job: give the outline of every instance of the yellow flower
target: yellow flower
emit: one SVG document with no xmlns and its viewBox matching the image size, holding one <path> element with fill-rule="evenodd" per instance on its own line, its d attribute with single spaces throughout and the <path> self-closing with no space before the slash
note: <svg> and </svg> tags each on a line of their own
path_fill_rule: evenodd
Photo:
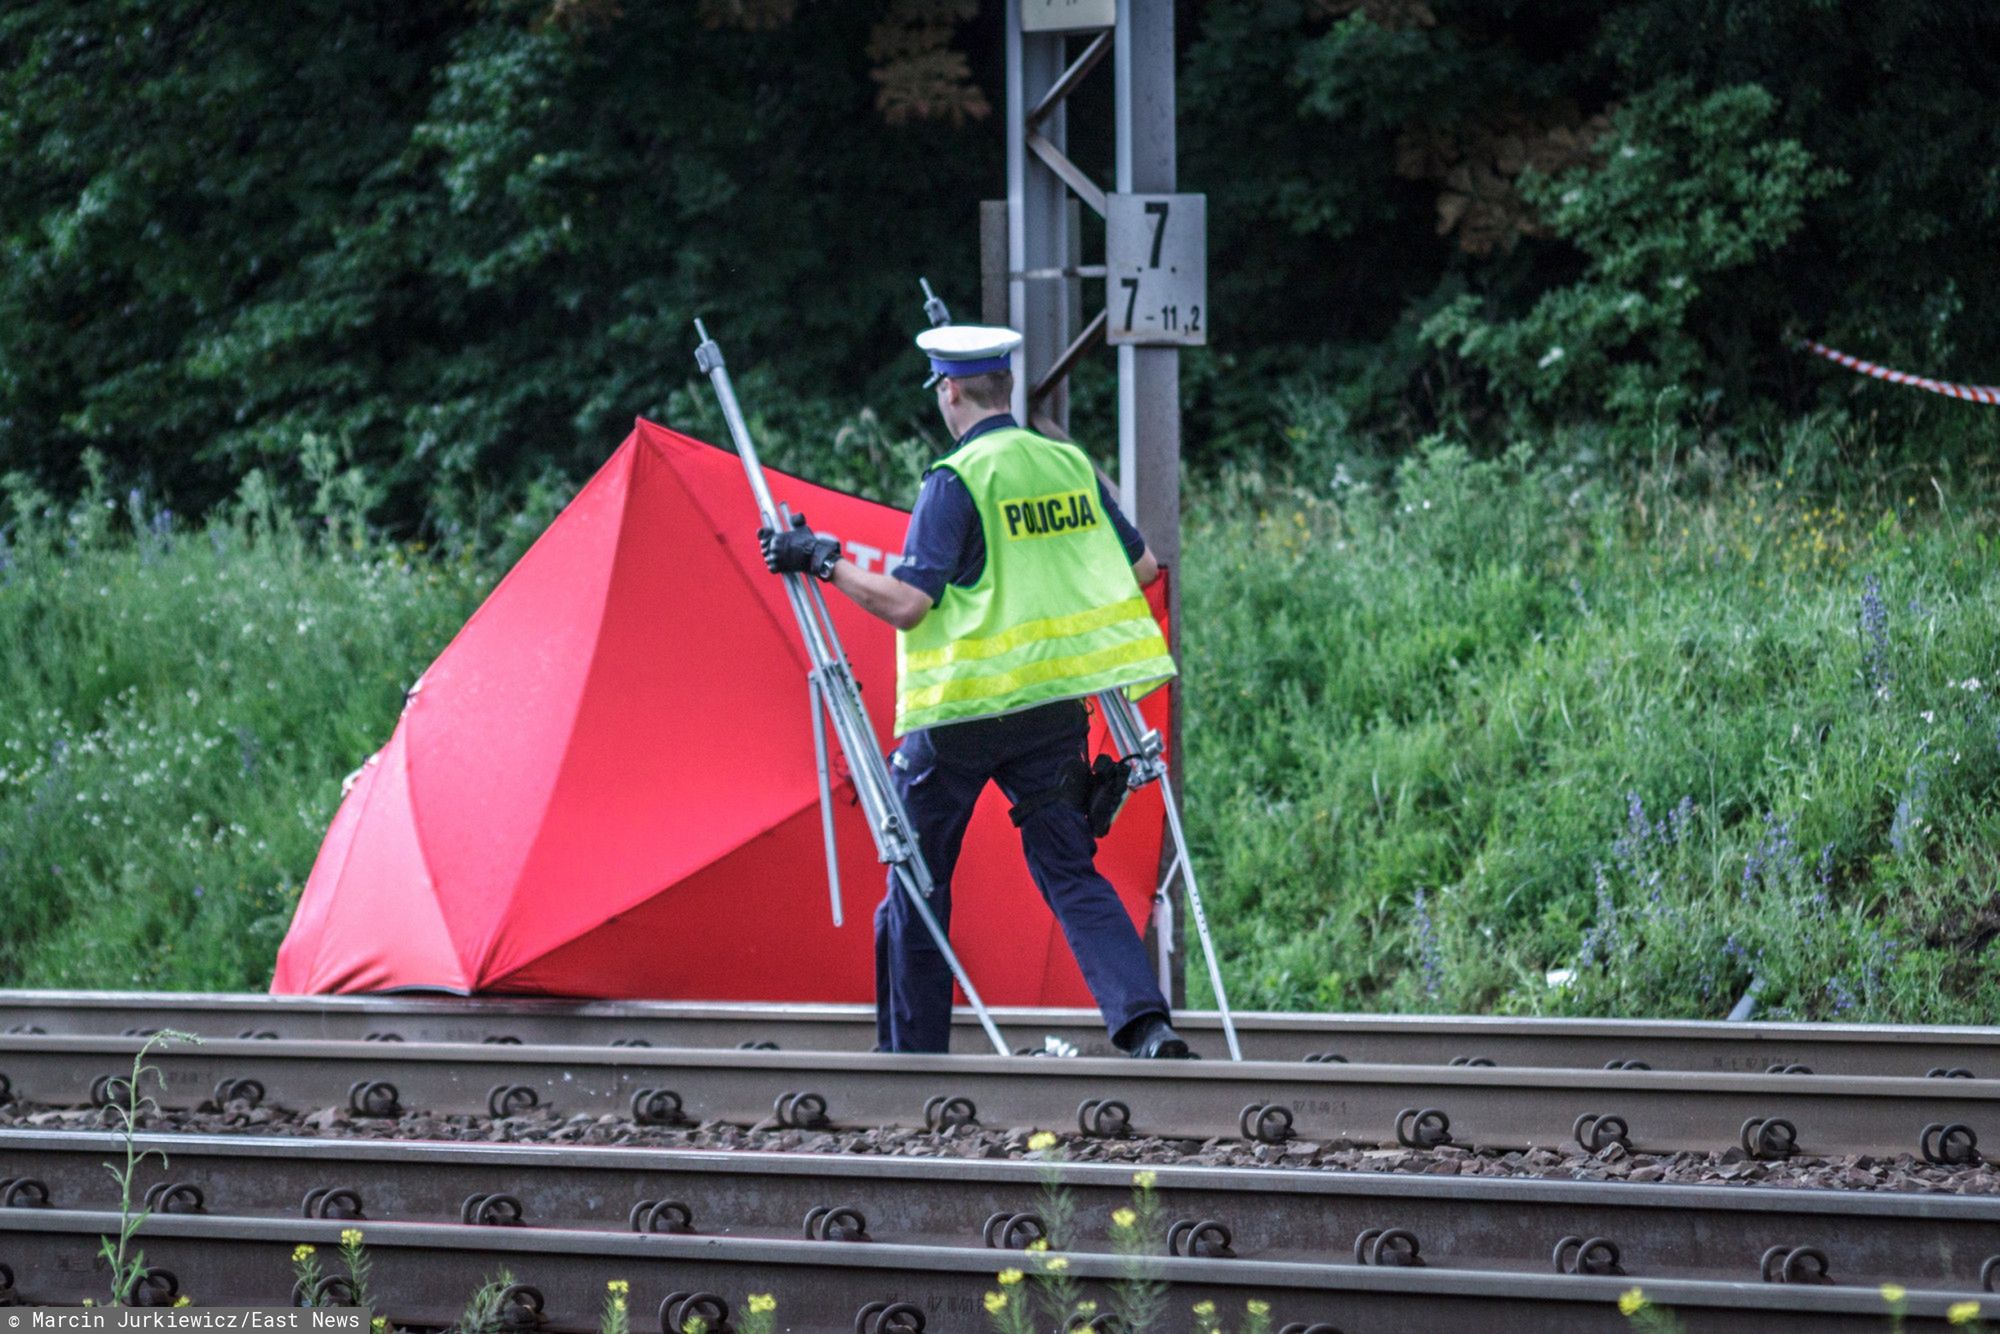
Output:
<svg viewBox="0 0 2000 1334">
<path fill-rule="evenodd" d="M 1098 1309 L 1098 1302 L 1086 1300 L 1077 1302 L 1075 1309 L 1077 1313 L 1086 1316 L 1094 1315 Z"/>
<path fill-rule="evenodd" d="M 1256 1299 L 1252 1299 L 1247 1302 L 1246 1308 L 1249 1314 L 1255 1317 L 1263 1317 L 1268 1315 L 1270 1311 L 1269 1303 Z"/>
<path fill-rule="evenodd" d="M 1903 1302 L 1907 1295 L 1906 1290 L 1900 1285 L 1893 1283 L 1886 1283 L 1880 1286 L 1880 1294 L 1887 1303 L 1896 1304 Z"/>
<path fill-rule="evenodd" d="M 1630 1317 L 1646 1309 L 1650 1304 L 1639 1287 L 1635 1287 L 1620 1295 L 1618 1306 L 1621 1314 Z"/>
<path fill-rule="evenodd" d="M 1129 1229 L 1135 1225 L 1137 1217 L 1136 1212 L 1130 1208 L 1118 1208 L 1112 1214 L 1112 1221 L 1115 1227 L 1122 1229 Z"/>
<path fill-rule="evenodd" d="M 191 1297 L 187 1294 L 183 1293 L 178 1296 L 172 1305 L 177 1308 L 191 1306 Z"/>
<path fill-rule="evenodd" d="M 378 1334 L 385 1334 L 388 1327 L 387 1317 L 377 1316 L 373 1318 L 371 1328 Z"/>
<path fill-rule="evenodd" d="M 754 1314 L 769 1313 L 775 1311 L 776 1305 L 774 1294 L 769 1293 L 749 1294 L 747 1301 L 749 1311 Z"/>
<path fill-rule="evenodd" d="M 988 1291 L 984 1297 L 984 1303 L 985 1309 L 989 1315 L 996 1315 L 1005 1310 L 1009 1303 L 1009 1299 L 1006 1294 L 996 1291 Z"/>
<path fill-rule="evenodd" d="M 1046 1272 L 1060 1272 L 1066 1270 L 1068 1266 L 1067 1258 L 1060 1256 L 1052 1256 L 1045 1261 L 1044 1268 Z"/>
<path fill-rule="evenodd" d="M 301 1262 L 315 1254 L 315 1247 L 309 1244 L 298 1244 L 291 1255 L 294 1262 Z"/>
<path fill-rule="evenodd" d="M 1215 1311 L 1215 1306 L 1212 1300 L 1204 1300 L 1192 1306 L 1192 1312 L 1196 1315 L 1205 1319 L 1214 1315 Z"/>
<path fill-rule="evenodd" d="M 340 1235 L 341 1244 L 351 1247 L 360 1245 L 363 1238 L 362 1230 L 349 1228 L 342 1231 Z"/>
<path fill-rule="evenodd" d="M 1155 1186 L 1157 1179 L 1156 1173 L 1150 1170 L 1143 1170 L 1136 1173 L 1133 1178 L 1134 1185 L 1143 1190 L 1150 1190 Z"/>
<path fill-rule="evenodd" d="M 621 1295 L 612 1297 L 611 1302 L 612 1310 L 616 1313 L 624 1313 L 627 1309 L 627 1300 L 624 1296 Z"/>
<path fill-rule="evenodd" d="M 1978 1320 L 1980 1313 L 1980 1304 L 1975 1301 L 1963 1301 L 1951 1305 L 1947 1311 L 1947 1322 L 1954 1326 L 1968 1325 Z"/>
<path fill-rule="evenodd" d="M 1049 1241 L 1045 1238 L 1037 1238 L 1029 1243 L 1025 1249 L 1031 1252 L 1046 1252 L 1049 1248 Z"/>
<path fill-rule="evenodd" d="M 1028 1150 L 1040 1152 L 1054 1147 L 1057 1142 L 1057 1138 L 1052 1132 L 1040 1131 L 1030 1137 L 1027 1143 Z"/>
<path fill-rule="evenodd" d="M 1024 1276 L 1023 1271 L 1016 1269 L 1007 1269 L 998 1273 L 997 1280 L 1003 1287 L 1013 1286 L 1021 1282 Z"/>
<path fill-rule="evenodd" d="M 615 1294 L 629 1294 L 629 1281 L 622 1279 L 614 1279 L 607 1282 L 608 1291 Z"/>
</svg>

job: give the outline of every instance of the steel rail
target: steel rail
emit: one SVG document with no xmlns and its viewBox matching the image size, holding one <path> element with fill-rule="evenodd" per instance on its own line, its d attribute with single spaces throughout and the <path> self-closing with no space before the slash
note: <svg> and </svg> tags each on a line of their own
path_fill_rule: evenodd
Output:
<svg viewBox="0 0 2000 1334">
<path fill-rule="evenodd" d="M 505 1267 L 532 1291 L 529 1328 L 595 1330 L 610 1279 L 626 1280 L 636 1329 L 673 1293 L 708 1292 L 740 1311 L 745 1293 L 769 1291 L 786 1329 L 828 1334 L 940 1334 L 985 1328 L 980 1294 L 992 1288 L 996 1261 L 990 1252 L 884 1243 L 742 1240 L 543 1229 L 372 1222 L 363 1227 L 378 1310 L 403 1325 L 441 1325 L 454 1318 L 473 1289 Z M 1627 1328 L 1615 1304 L 1632 1280 L 1616 1276 L 1531 1276 L 1476 1271 L 1189 1258 L 1144 1259 L 1078 1254 L 1067 1257 L 1067 1272 L 1089 1297 L 1108 1307 L 1113 1281 L 1132 1273 L 1169 1284 L 1169 1312 L 1210 1300 L 1225 1317 L 1253 1299 L 1269 1302 L 1274 1327 L 1319 1325 L 1349 1331 L 1451 1327 L 1515 1334 Z M 282 1302 L 292 1285 L 292 1248 L 312 1243 L 326 1261 L 349 1222 L 168 1214 L 148 1218 L 139 1235 L 157 1295 L 180 1292 L 205 1305 L 255 1305 Z M 1880 1330 L 1886 1307 L 1875 1291 L 1803 1285 L 1668 1280 L 1647 1283 L 1646 1294 L 1692 1330 Z M 0 1209 L 0 1257 L 12 1269 L 17 1300 L 54 1304 L 104 1295 L 93 1259 L 100 1236 L 119 1230 L 118 1213 Z M 1946 1311 L 1966 1293 L 1911 1290 L 1905 1327 L 1943 1328 Z M 883 1318 L 888 1303 L 908 1303 L 917 1317 L 893 1324 Z"/>
<path fill-rule="evenodd" d="M 402 993 L 360 996 L 275 996 L 258 993 L 187 993 L 0 990 L 0 1030 L 38 1028 L 49 1033 L 116 1035 L 140 1028 L 175 1027 L 215 1038 L 264 1033 L 283 1039 L 358 1040 L 375 1032 L 414 1042 L 514 1041 L 555 1045 L 596 1045 L 640 1041 L 656 1046 L 728 1048 L 766 1041 L 786 1050 L 867 1051 L 876 1039 L 872 1007 L 849 1005 L 557 1000 Z M 1655 1069 L 1750 1073 L 1801 1065 L 1821 1074 L 1921 1076 L 1933 1069 L 1963 1069 L 1978 1077 L 2000 1076 L 2000 1028 L 1692 1021 L 1236 1012 L 1235 1017 L 1248 1060 L 1295 1060 L 1332 1053 L 1354 1063 L 1441 1064 L 1479 1060 L 1509 1067 L 1600 1068 L 1611 1062 L 1641 1061 Z M 1061 1037 L 1087 1055 L 1115 1055 L 1096 1012 L 1055 1007 L 992 1010 L 1001 1026 L 1021 1038 Z M 1190 1010 L 1174 1020 L 1196 1049 L 1212 1059 L 1226 1056 L 1217 1014 Z M 962 1009 L 955 1016 L 954 1042 L 970 1053 L 988 1049 L 974 1017 Z"/>
<path fill-rule="evenodd" d="M 1081 1252 L 1113 1249 L 1112 1211 L 1133 1204 L 1133 1171 L 1127 1166 L 565 1146 L 516 1146 L 255 1136 L 140 1134 L 134 1144 L 146 1153 L 134 1196 L 172 1190 L 177 1205 L 242 1216 L 267 1214 L 424 1222 L 467 1218 L 500 1196 L 484 1217 L 531 1226 L 615 1231 L 686 1230 L 706 1236 L 797 1237 L 814 1209 L 852 1209 L 875 1240 L 940 1246 L 1018 1248 L 1046 1232 L 1051 1186 L 1058 1186 L 1072 1221 L 1064 1246 Z M 1613 1264 L 1630 1277 L 1754 1281 L 1766 1252 L 1811 1247 L 1824 1254 L 1833 1283 L 1976 1289 L 2000 1252 L 2000 1199 L 1867 1191 L 1853 1192 L 1165 1166 L 1152 1169 L 1162 1228 L 1182 1220 L 1218 1223 L 1197 1250 L 1224 1244 L 1241 1259 L 1349 1264 L 1365 1230 L 1405 1229 L 1428 1266 L 1547 1274 L 1577 1267 L 1578 1255 L 1559 1242 L 1604 1239 L 1583 1261 L 1586 1273 Z M 102 1164 L 123 1155 L 124 1137 L 102 1132 L 0 1131 L 1 1174 L 0 1200 L 70 1209 L 116 1208 L 120 1192 Z"/>
<path fill-rule="evenodd" d="M 228 1039 L 154 1051 L 165 1082 L 162 1105 L 194 1108 L 226 1080 L 254 1079 L 271 1101 L 291 1108 L 413 1109 L 495 1115 L 542 1105 L 563 1112 L 792 1126 L 923 1126 L 940 1100 L 964 1099 L 966 1115 L 988 1126 L 1037 1126 L 1095 1135 L 1143 1134 L 1185 1139 L 1228 1137 L 1517 1148 L 1563 1146 L 1587 1131 L 1601 1149 L 1614 1119 L 1626 1148 L 1639 1151 L 1748 1149 L 1754 1156 L 1910 1153 L 1934 1148 L 1968 1161 L 2000 1125 L 2000 1083 L 1984 1080 L 1236 1062 L 1188 1062 L 661 1049 Z M 57 1106 L 89 1104 L 129 1070 L 141 1038 L 0 1034 L 0 1074 L 16 1098 Z"/>
</svg>

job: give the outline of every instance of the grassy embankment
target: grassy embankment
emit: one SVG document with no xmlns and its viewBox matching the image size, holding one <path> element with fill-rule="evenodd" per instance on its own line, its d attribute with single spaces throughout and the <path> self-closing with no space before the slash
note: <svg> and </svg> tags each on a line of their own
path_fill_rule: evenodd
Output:
<svg viewBox="0 0 2000 1334">
<path fill-rule="evenodd" d="M 1195 837 L 1240 1005 L 1720 1016 L 1757 975 L 1767 1013 L 1848 1019 L 1983 1021 L 1995 1014 L 1996 850 L 2000 850 L 2000 537 L 1984 486 L 1915 474 L 1837 488 L 1811 475 L 1811 432 L 1800 432 L 1794 470 L 1754 475 L 1662 462 L 1638 483 L 1613 484 L 1518 460 L 1483 464 L 1436 449 L 1382 491 L 1342 484 L 1309 492 L 1241 478 L 1209 485 L 1187 534 L 1188 783 Z M 101 496 L 67 511 L 17 496 L 0 570 L 0 982 L 37 986 L 261 988 L 344 775 L 384 739 L 407 687 L 471 609 L 498 569 L 374 545 L 340 522 L 306 540 L 262 498 L 198 532 L 184 532 L 133 497 L 108 507 Z"/>
</svg>

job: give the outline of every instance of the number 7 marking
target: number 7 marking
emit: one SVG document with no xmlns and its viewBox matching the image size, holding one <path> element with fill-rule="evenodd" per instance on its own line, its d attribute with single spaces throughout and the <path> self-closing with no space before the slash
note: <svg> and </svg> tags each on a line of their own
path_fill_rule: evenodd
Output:
<svg viewBox="0 0 2000 1334">
<path fill-rule="evenodd" d="M 1120 284 L 1126 289 L 1128 296 L 1127 307 L 1123 322 L 1125 329 L 1131 329 L 1139 287 L 1139 280 L 1135 278 L 1123 278 Z"/>
<path fill-rule="evenodd" d="M 1152 244 L 1149 267 L 1159 268 L 1164 232 L 1170 209 L 1169 201 L 1155 200 L 1144 203 L 1144 213 L 1157 216 Z"/>
</svg>

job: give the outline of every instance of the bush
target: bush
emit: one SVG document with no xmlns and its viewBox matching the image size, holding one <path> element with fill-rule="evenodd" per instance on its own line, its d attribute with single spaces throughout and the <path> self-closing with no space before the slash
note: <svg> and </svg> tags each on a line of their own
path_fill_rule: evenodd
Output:
<svg viewBox="0 0 2000 1334">
<path fill-rule="evenodd" d="M 1433 316 L 1421 331 L 1428 340 L 1450 347 L 1486 373 L 1495 396 L 1519 419 L 1599 419 L 1635 427 L 1697 407 L 1712 414 L 1723 392 L 1693 317 L 1702 304 L 1726 300 L 1714 280 L 1763 258 L 1799 230 L 1807 202 L 1837 185 L 1839 174 L 1814 168 L 1796 139 L 1766 139 L 1777 109 L 1774 97 L 1757 85 L 1741 85 L 1700 97 L 1686 80 L 1666 80 L 1614 114 L 1611 133 L 1598 145 L 1603 163 L 1550 178 L 1529 169 L 1520 178 L 1520 190 L 1553 230 L 1583 251 L 1588 265 L 1578 281 L 1546 291 L 1526 314 L 1514 319 L 1491 319 L 1476 296 L 1463 296 Z"/>
</svg>

